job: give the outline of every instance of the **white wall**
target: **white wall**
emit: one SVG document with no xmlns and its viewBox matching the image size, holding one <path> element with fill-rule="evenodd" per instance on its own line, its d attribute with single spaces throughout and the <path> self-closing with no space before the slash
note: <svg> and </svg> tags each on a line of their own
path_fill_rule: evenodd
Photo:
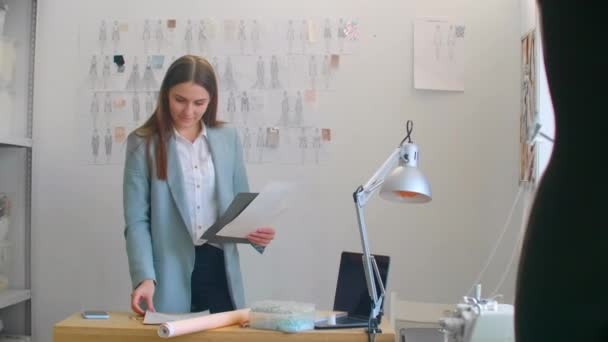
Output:
<svg viewBox="0 0 608 342">
<path fill-rule="evenodd" d="M 535 28 L 537 23 L 538 9 L 537 10 L 536 0 L 520 0 L 520 11 L 521 15 L 520 24 L 520 31 L 522 36 L 527 33 L 531 30 Z"/>
<path fill-rule="evenodd" d="M 332 306 L 339 255 L 342 250 L 360 250 L 352 193 L 358 184 L 364 183 L 402 139 L 407 118 L 414 120 L 414 139 L 421 149 L 421 167 L 432 183 L 434 199 L 427 205 L 401 206 L 375 199 L 366 208 L 372 252 L 393 257 L 388 287 L 408 299 L 455 302 L 470 288 L 502 227 L 517 190 L 518 177 L 520 9 L 517 3 L 509 0 L 408 1 L 390 0 L 364 2 L 315 0 L 298 2 L 274 0 L 246 1 L 158 1 L 140 0 L 127 2 L 137 17 L 263 17 L 359 15 L 364 34 L 359 55 L 341 59 L 340 71 L 343 76 L 332 99 L 320 105 L 329 111 L 334 143 L 331 162 L 321 166 L 249 165 L 248 170 L 253 191 L 275 177 L 301 183 L 291 211 L 278 222 L 278 237 L 262 257 L 248 248 L 240 248 L 248 302 L 260 299 L 288 299 L 313 302 L 321 309 Z M 86 166 L 77 162 L 76 83 L 82 72 L 71 67 L 77 64 L 78 21 L 125 17 L 125 1 L 99 1 L 53 0 L 40 2 L 36 66 L 33 247 L 33 291 L 34 333 L 37 342 L 50 341 L 52 324 L 83 308 L 128 310 L 130 288 L 124 247 L 121 196 L 122 166 Z M 421 91 L 412 89 L 412 20 L 419 15 L 452 16 L 466 23 L 466 91 L 462 93 Z M 514 234 L 506 234 L 505 243 L 483 281 L 493 289 L 510 253 Z M 509 299 L 513 298 L 513 273 L 502 292 Z M 512 227 L 519 227 L 521 215 L 515 215 Z"/>
</svg>

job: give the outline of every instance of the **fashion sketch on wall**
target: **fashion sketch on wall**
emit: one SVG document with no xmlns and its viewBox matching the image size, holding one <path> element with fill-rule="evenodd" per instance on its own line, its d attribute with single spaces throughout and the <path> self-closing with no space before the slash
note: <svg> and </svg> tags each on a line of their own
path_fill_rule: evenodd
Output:
<svg viewBox="0 0 608 342">
<path fill-rule="evenodd" d="M 536 81 L 536 60 L 535 29 L 522 37 L 521 44 L 521 89 L 520 130 L 520 182 L 526 183 L 532 186 L 536 185 L 537 171 L 537 150 L 533 135 L 538 118 L 536 99 L 537 82 Z"/>
</svg>

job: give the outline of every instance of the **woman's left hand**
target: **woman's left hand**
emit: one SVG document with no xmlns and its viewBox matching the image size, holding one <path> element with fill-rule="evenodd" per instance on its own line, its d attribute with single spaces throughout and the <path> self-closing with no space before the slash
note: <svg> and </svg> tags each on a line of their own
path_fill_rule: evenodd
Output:
<svg viewBox="0 0 608 342">
<path fill-rule="evenodd" d="M 255 230 L 247 235 L 247 239 L 252 243 L 257 245 L 266 246 L 274 239 L 275 233 L 274 228 L 270 227 L 263 227 Z"/>
</svg>

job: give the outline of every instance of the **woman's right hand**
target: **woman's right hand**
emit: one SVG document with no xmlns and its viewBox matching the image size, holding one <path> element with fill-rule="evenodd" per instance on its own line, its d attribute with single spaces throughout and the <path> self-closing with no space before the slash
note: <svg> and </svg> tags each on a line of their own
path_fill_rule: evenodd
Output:
<svg viewBox="0 0 608 342">
<path fill-rule="evenodd" d="M 143 315 L 145 312 L 140 305 L 142 301 L 145 301 L 148 311 L 155 311 L 153 303 L 153 297 L 155 289 L 155 285 L 154 280 L 148 279 L 141 282 L 136 289 L 134 289 L 131 295 L 131 307 L 134 312 L 138 314 Z"/>
</svg>

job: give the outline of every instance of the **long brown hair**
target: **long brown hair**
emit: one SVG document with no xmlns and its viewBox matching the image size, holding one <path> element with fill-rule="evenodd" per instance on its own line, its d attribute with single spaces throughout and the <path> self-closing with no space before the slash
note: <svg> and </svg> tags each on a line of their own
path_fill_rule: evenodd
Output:
<svg viewBox="0 0 608 342">
<path fill-rule="evenodd" d="M 218 96 L 218 88 L 215 74 L 212 66 L 207 60 L 201 57 L 192 55 L 185 55 L 174 61 L 169 67 L 165 75 L 161 86 L 156 108 L 150 118 L 140 127 L 134 132 L 138 135 L 146 138 L 146 144 L 148 163 L 151 166 L 150 149 L 151 141 L 154 139 L 156 143 L 155 155 L 156 167 L 156 172 L 158 179 L 167 180 L 167 140 L 173 133 L 173 125 L 170 113 L 169 102 L 169 92 L 173 86 L 183 83 L 192 82 L 203 87 L 210 94 L 210 100 L 206 112 L 202 115 L 202 120 L 207 127 L 215 127 L 222 124 L 217 118 Z"/>
</svg>

